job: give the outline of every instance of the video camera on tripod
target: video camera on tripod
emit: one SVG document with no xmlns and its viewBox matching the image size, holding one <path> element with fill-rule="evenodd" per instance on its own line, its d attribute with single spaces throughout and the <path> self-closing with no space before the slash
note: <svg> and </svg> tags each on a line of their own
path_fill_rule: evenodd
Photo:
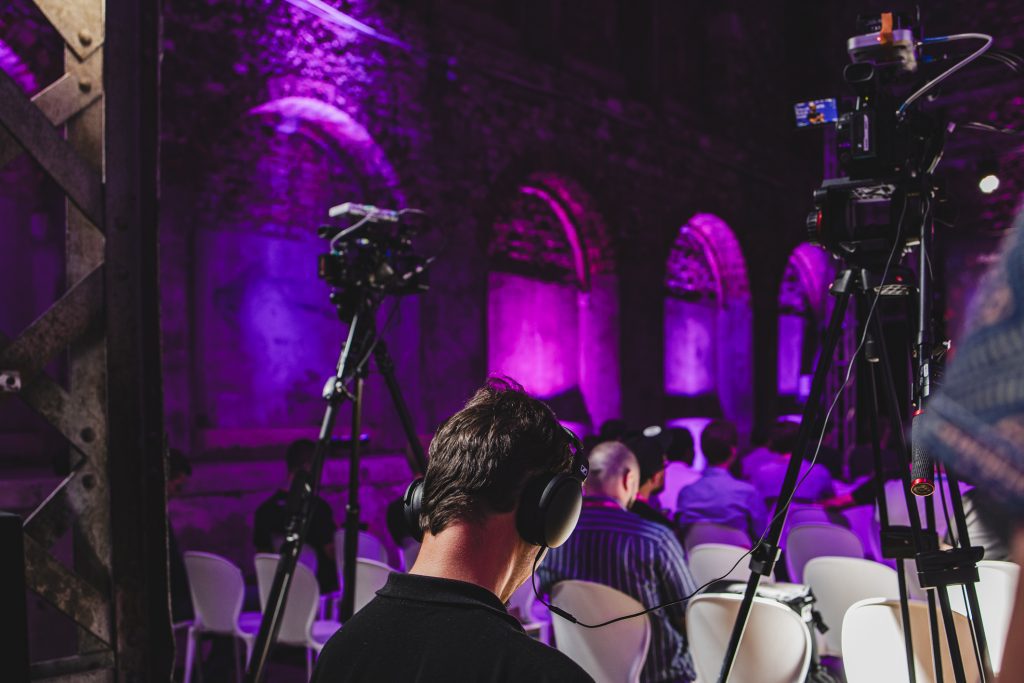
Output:
<svg viewBox="0 0 1024 683">
<path fill-rule="evenodd" d="M 859 34 L 850 38 L 847 45 L 852 62 L 844 68 L 843 77 L 856 96 L 851 110 L 839 114 L 834 98 L 796 104 L 797 123 L 799 127 L 835 123 L 836 157 L 844 177 L 826 180 L 814 193 L 814 209 L 806 220 L 810 239 L 841 258 L 865 267 L 882 267 L 896 237 L 892 229 L 902 223 L 916 225 L 923 219 L 932 191 L 931 174 L 941 155 L 946 129 L 937 118 L 909 105 L 931 87 L 927 84 L 912 95 L 909 90 L 918 67 L 917 42 L 906 16 L 890 13 L 858 19 Z M 908 232 L 901 236 L 906 247 L 916 245 L 917 236 Z"/>
<path fill-rule="evenodd" d="M 423 226 L 404 220 L 408 216 L 421 216 L 422 212 L 413 209 L 391 210 L 364 204 L 345 203 L 329 209 L 329 217 L 355 217 L 357 221 L 347 226 L 323 225 L 318 228 L 318 236 L 330 240 L 330 251 L 318 257 L 318 276 L 333 287 L 331 300 L 341 309 L 352 307 L 365 297 L 398 296 L 418 293 L 428 290 L 426 269 L 432 260 L 415 254 L 413 240 Z"/>
</svg>

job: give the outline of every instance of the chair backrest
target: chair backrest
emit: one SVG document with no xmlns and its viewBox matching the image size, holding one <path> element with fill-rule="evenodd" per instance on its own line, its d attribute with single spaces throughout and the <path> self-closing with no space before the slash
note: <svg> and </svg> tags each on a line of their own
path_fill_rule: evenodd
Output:
<svg viewBox="0 0 1024 683">
<path fill-rule="evenodd" d="M 695 522 L 688 528 L 684 541 L 684 546 L 687 551 L 698 545 L 716 543 L 743 547 L 747 549 L 751 547 L 750 540 L 745 532 L 722 524 L 707 522 Z"/>
<path fill-rule="evenodd" d="M 244 597 L 244 580 L 240 569 L 230 561 L 215 554 L 193 551 L 188 551 L 183 554 L 197 624 L 202 626 L 204 631 L 230 634 L 235 632 Z"/>
<path fill-rule="evenodd" d="M 995 673 L 999 672 L 1008 633 L 1020 571 L 1020 567 L 1012 562 L 982 560 L 978 564 L 979 582 L 975 584 L 991 661 Z M 968 614 L 963 589 L 959 586 L 953 586 L 948 589 L 952 609 L 962 614 Z"/>
<path fill-rule="evenodd" d="M 804 680 L 808 672 L 811 656 L 811 634 L 800 616 L 789 607 L 765 598 L 755 598 L 730 677 L 730 683 L 790 683 Z M 686 628 L 689 646 L 700 681 L 717 681 L 724 656 L 742 599 L 740 595 L 706 593 L 693 598 L 687 603 Z"/>
<path fill-rule="evenodd" d="M 358 557 L 356 567 L 356 580 L 354 596 L 354 612 L 358 611 L 376 596 L 376 592 L 382 588 L 387 583 L 388 577 L 393 570 L 388 564 L 369 559 Z"/>
<path fill-rule="evenodd" d="M 890 525 L 895 526 L 909 526 L 909 516 L 902 480 L 890 480 L 885 483 L 884 488 Z M 945 537 L 947 530 L 945 515 L 936 514 L 936 531 L 940 539 Z M 919 496 L 911 496 L 917 503 L 920 519 L 926 520 L 925 497 Z M 941 484 L 945 486 L 945 479 L 935 479 L 936 488 Z"/>
<path fill-rule="evenodd" d="M 701 586 L 710 581 L 721 578 L 737 581 L 746 581 L 749 577 L 749 560 L 743 557 L 749 550 L 739 546 L 715 543 L 709 543 L 696 546 L 689 551 L 687 563 L 691 574 L 697 586 Z"/>
<path fill-rule="evenodd" d="M 586 629 L 560 618 L 554 618 L 552 623 L 557 648 L 571 658 L 599 683 L 637 683 L 646 658 L 651 638 L 650 618 L 644 616 L 626 620 L 598 629 Z M 642 610 L 643 606 L 633 598 L 608 586 L 584 581 L 571 580 L 556 583 L 552 589 L 552 602 L 586 623 L 595 623 Z"/>
<path fill-rule="evenodd" d="M 299 561 L 305 565 L 316 571 L 318 561 L 315 549 L 307 544 L 303 544 L 300 550 Z M 272 547 L 276 549 L 279 553 L 284 542 L 284 535 L 275 533 L 271 535 Z"/>
<path fill-rule="evenodd" d="M 296 566 L 289 590 L 278 636 L 278 642 L 287 644 L 304 646 L 311 642 L 311 627 L 319 606 L 319 589 L 315 575 L 309 567 L 300 562 Z M 255 565 L 261 610 L 265 608 L 281 555 L 261 553 L 255 556 Z"/>
<path fill-rule="evenodd" d="M 868 599 L 854 603 L 847 612 L 842 627 L 843 660 L 848 683 L 875 683 L 879 681 L 893 681 L 908 680 L 899 600 Z M 932 652 L 927 604 L 913 599 L 909 604 L 910 618 L 917 683 L 932 683 L 936 680 Z M 953 613 L 954 621 L 968 683 L 975 683 L 980 677 L 973 649 L 969 622 L 963 614 Z M 954 677 L 945 630 L 940 627 L 943 680 L 952 681 Z"/>
<path fill-rule="evenodd" d="M 367 532 L 360 531 L 358 536 L 357 553 L 357 558 L 364 558 L 387 564 L 388 560 L 387 550 L 383 542 L 373 535 Z M 337 567 L 339 572 L 343 572 L 344 566 L 345 542 L 345 528 L 339 528 L 334 535 L 334 545 Z"/>
<path fill-rule="evenodd" d="M 422 545 L 414 539 L 409 538 L 404 540 L 398 547 L 398 551 L 402 570 L 408 572 L 415 563 Z"/>
<path fill-rule="evenodd" d="M 816 607 L 829 629 L 824 635 L 825 644 L 822 653 L 841 657 L 843 644 L 842 631 L 843 618 L 850 606 L 859 601 L 869 598 L 898 599 L 899 595 L 897 572 L 885 565 L 865 559 L 838 557 L 819 557 L 810 560 L 805 567 L 803 573 L 804 580 L 811 588 L 817 600 Z"/>
<path fill-rule="evenodd" d="M 836 525 L 815 523 L 796 526 L 791 529 L 785 547 L 786 563 L 790 580 L 795 583 L 802 583 L 804 568 L 808 561 L 816 557 L 830 556 L 864 558 L 864 550 L 860 540 L 851 530 Z"/>
</svg>

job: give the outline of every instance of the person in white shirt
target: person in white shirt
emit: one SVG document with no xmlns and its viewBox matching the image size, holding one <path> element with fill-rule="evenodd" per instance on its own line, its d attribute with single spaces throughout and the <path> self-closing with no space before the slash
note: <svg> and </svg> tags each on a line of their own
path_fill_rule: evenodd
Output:
<svg viewBox="0 0 1024 683">
<path fill-rule="evenodd" d="M 700 479 L 701 473 L 693 468 L 694 456 L 694 440 L 690 431 L 683 427 L 674 427 L 663 431 L 660 436 L 667 436 L 671 439 L 666 450 L 666 456 L 668 460 L 664 476 L 664 488 L 657 498 L 661 509 L 673 514 L 677 511 L 677 504 L 679 491 Z"/>
</svg>

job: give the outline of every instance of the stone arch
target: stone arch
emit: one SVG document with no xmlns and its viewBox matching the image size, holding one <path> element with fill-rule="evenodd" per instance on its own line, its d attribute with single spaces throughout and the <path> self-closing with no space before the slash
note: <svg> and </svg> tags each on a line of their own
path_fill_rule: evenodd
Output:
<svg viewBox="0 0 1024 683">
<path fill-rule="evenodd" d="M 831 309 L 831 299 L 828 295 L 829 285 L 835 274 L 834 260 L 823 248 L 803 242 L 793 250 L 788 259 L 779 290 L 778 359 L 777 382 L 782 412 L 797 412 L 809 388 L 810 381 L 817 358 L 822 332 Z"/>
<path fill-rule="evenodd" d="M 618 286 L 611 240 L 606 224 L 588 192 L 574 179 L 546 170 L 526 175 L 509 195 L 498 200 L 501 207 L 492 230 L 489 248 L 488 305 L 488 371 L 511 375 L 533 393 L 548 400 L 561 418 L 583 432 L 604 420 L 620 415 L 618 336 Z"/>
<path fill-rule="evenodd" d="M 197 282 L 195 289 L 201 367 L 209 369 L 197 379 L 201 410 L 208 427 L 204 443 L 209 446 L 233 446 L 256 432 L 263 441 L 287 441 L 318 423 L 323 416 L 322 383 L 335 364 L 346 330 L 328 298 L 329 286 L 318 278 L 316 262 L 328 245 L 315 234 L 317 226 L 328 221 L 328 207 L 348 200 L 404 208 L 404 198 L 395 169 L 370 133 L 349 114 L 328 103 L 306 97 L 280 97 L 250 109 L 217 150 L 217 172 L 207 179 L 203 215 L 210 223 L 195 231 Z M 386 303 L 399 307 L 386 336 L 407 397 L 418 397 L 419 305 L 415 296 Z M 378 448 L 402 447 L 403 435 L 381 378 L 372 372 L 366 394 L 365 423 Z"/>
<path fill-rule="evenodd" d="M 679 229 L 667 258 L 664 330 L 664 380 L 667 420 L 680 420 L 693 417 L 724 417 L 736 421 L 742 431 L 748 430 L 753 416 L 752 387 L 752 318 L 750 290 L 745 261 L 737 239 L 727 223 L 713 214 L 697 213 Z"/>
</svg>

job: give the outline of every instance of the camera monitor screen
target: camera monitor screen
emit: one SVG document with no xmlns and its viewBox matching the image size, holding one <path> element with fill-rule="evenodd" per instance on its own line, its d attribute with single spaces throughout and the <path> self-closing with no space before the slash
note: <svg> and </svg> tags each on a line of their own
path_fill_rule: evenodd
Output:
<svg viewBox="0 0 1024 683">
<path fill-rule="evenodd" d="M 797 127 L 817 126 L 837 121 L 838 116 L 835 98 L 827 98 L 798 103 L 794 105 Z"/>
</svg>

